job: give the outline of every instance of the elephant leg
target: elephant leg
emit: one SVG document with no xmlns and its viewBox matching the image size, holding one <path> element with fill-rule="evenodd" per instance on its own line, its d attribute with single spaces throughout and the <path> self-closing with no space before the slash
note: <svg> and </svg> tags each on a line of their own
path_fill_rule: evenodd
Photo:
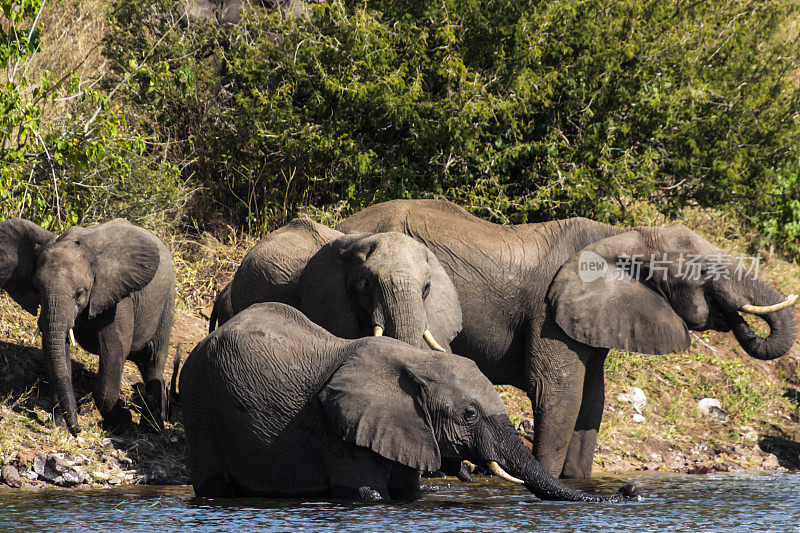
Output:
<svg viewBox="0 0 800 533">
<path fill-rule="evenodd" d="M 133 334 L 133 321 L 123 319 L 112 321 L 99 331 L 99 367 L 94 386 L 94 397 L 95 403 L 103 418 L 103 426 L 116 431 L 124 430 L 131 423 L 131 414 L 123 405 L 119 398 L 124 365 L 131 346 Z M 126 303 L 122 302 L 120 306 Z"/>
<path fill-rule="evenodd" d="M 326 451 L 325 462 L 333 497 L 342 499 L 370 501 L 390 500 L 389 483 L 392 466 L 391 462 L 366 448 L 357 446 L 342 441 L 338 441 Z"/>
<path fill-rule="evenodd" d="M 587 363 L 580 412 L 569 445 L 564 467 L 562 471 L 562 477 L 571 478 L 587 478 L 591 476 L 593 457 L 603 412 L 605 395 L 603 369 L 607 350 L 602 350 L 597 354 L 592 354 Z"/>
<path fill-rule="evenodd" d="M 173 308 L 171 304 L 166 306 L 162 314 L 157 335 L 141 350 L 129 358 L 137 364 L 144 383 L 144 393 L 141 399 L 141 427 L 146 431 L 159 431 L 164 429 L 163 421 L 167 418 L 167 396 L 165 388 L 163 373 L 168 355 L 169 343 L 173 320 Z"/>
<path fill-rule="evenodd" d="M 543 335 L 530 337 L 528 356 L 526 357 L 527 391 L 532 404 L 534 419 L 533 454 L 545 469 L 556 478 L 561 474 L 571 437 L 580 411 L 585 370 L 584 363 L 576 352 L 562 342 Z"/>
<path fill-rule="evenodd" d="M 398 463 L 392 463 L 388 486 L 388 491 L 392 500 L 400 500 L 413 501 L 421 498 L 421 494 L 419 482 L 420 476 L 419 471 Z"/>
</svg>

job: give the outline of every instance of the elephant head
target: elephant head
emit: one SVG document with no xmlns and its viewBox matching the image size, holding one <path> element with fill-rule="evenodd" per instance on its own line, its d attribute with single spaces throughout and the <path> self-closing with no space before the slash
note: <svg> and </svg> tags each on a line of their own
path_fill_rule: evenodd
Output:
<svg viewBox="0 0 800 533">
<path fill-rule="evenodd" d="M 347 442 L 370 449 L 382 457 L 417 470 L 438 470 L 444 460 L 451 462 L 465 459 L 488 467 L 503 479 L 524 485 L 540 499 L 550 500 L 598 501 L 604 499 L 566 487 L 548 473 L 527 450 L 520 440 L 494 387 L 471 360 L 458 356 L 438 357 L 428 351 L 415 350 L 390 339 L 380 340 L 361 341 L 356 354 L 339 367 L 318 396 L 324 411 L 341 437 Z M 636 497 L 635 488 L 626 485 L 613 499 Z"/>
<path fill-rule="evenodd" d="M 684 226 L 678 225 L 668 228 L 638 228 L 600 240 L 584 248 L 567 260 L 553 280 L 548 292 L 548 300 L 554 311 L 556 323 L 572 338 L 595 347 L 623 349 L 645 353 L 659 354 L 687 349 L 690 345 L 689 330 L 731 330 L 747 353 L 758 359 L 773 359 L 784 355 L 794 342 L 797 328 L 794 312 L 790 307 L 796 296 L 784 299 L 778 290 L 753 275 L 734 258 L 715 247 Z M 762 316 L 771 329 L 767 338 L 758 337 L 740 315 L 739 311 Z"/>
<path fill-rule="evenodd" d="M 42 345 L 50 380 L 54 390 L 54 400 L 68 427 L 74 433 L 79 432 L 66 340 L 78 317 L 83 316 L 90 320 L 100 317 L 105 311 L 113 311 L 117 303 L 132 293 L 141 289 L 153 279 L 159 264 L 159 251 L 154 241 L 142 230 L 121 219 L 116 220 L 90 228 L 72 227 L 52 242 L 42 247 L 39 252 L 33 283 L 42 307 L 38 322 L 42 333 Z"/>
<path fill-rule="evenodd" d="M 299 279 L 300 309 L 312 320 L 340 337 L 355 338 L 371 335 L 386 335 L 419 347 L 426 346 L 439 351 L 446 351 L 438 342 L 448 345 L 461 329 L 461 309 L 455 288 L 434 254 L 424 245 L 401 233 L 392 232 L 375 234 L 357 234 L 341 236 L 325 245 L 308 261 Z"/>
<path fill-rule="evenodd" d="M 6 291 L 12 299 L 31 314 L 36 315 L 39 307 L 39 298 L 33 286 L 33 280 L 36 267 L 36 259 L 39 248 L 55 238 L 55 234 L 29 221 L 19 218 L 13 218 L 0 223 L 0 288 Z"/>
</svg>

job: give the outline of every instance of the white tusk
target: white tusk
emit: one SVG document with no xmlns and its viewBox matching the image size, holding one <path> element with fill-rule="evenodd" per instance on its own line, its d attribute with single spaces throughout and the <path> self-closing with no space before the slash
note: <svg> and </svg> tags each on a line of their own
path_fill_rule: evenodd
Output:
<svg viewBox="0 0 800 533">
<path fill-rule="evenodd" d="M 69 331 L 69 336 L 70 342 L 73 347 L 76 346 L 76 342 L 73 330 L 71 327 Z"/>
<path fill-rule="evenodd" d="M 779 311 L 792 305 L 798 300 L 798 295 L 790 294 L 785 301 L 769 306 L 757 306 L 748 304 L 744 305 L 740 308 L 740 311 L 751 314 L 758 315 L 764 315 Z"/>
<path fill-rule="evenodd" d="M 446 351 L 434 338 L 429 330 L 426 329 L 424 333 L 423 332 L 423 337 L 429 346 L 434 350 L 442 352 Z"/>
<path fill-rule="evenodd" d="M 497 476 L 508 481 L 519 484 L 523 484 L 526 483 L 522 480 L 512 476 L 506 472 L 501 468 L 497 462 L 493 461 L 489 461 L 488 466 L 493 473 Z"/>
<path fill-rule="evenodd" d="M 373 336 L 379 337 L 383 335 L 383 329 L 381 326 L 375 325 L 377 326 L 374 326 Z"/>
<path fill-rule="evenodd" d="M 39 336 L 41 331 L 40 328 L 37 327 L 32 337 L 30 342 L 33 343 L 35 343 Z"/>
</svg>

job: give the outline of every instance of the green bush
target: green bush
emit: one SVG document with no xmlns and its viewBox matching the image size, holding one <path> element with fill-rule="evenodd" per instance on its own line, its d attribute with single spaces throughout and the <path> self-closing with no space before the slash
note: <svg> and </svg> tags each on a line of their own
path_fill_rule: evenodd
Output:
<svg viewBox="0 0 800 533">
<path fill-rule="evenodd" d="M 121 216 L 148 226 L 165 226 L 175 221 L 168 214 L 178 212 L 186 192 L 176 166 L 159 155 L 148 138 L 130 126 L 117 106 L 112 104 L 113 90 L 104 91 L 93 88 L 73 71 L 54 74 L 48 70 L 29 79 L 24 74 L 33 55 L 41 52 L 37 26 L 44 0 L 1 0 L 0 4 L 3 38 L 0 42 L 0 56 L 4 59 L 6 83 L 0 86 L 0 219 L 21 216 L 59 231 L 72 224 L 84 224 Z"/>
<path fill-rule="evenodd" d="M 184 170 L 205 192 L 195 216 L 210 223 L 221 209 L 230 221 L 254 227 L 280 222 L 303 205 L 344 207 L 345 213 L 377 201 L 400 197 L 443 197 L 455 199 L 477 213 L 499 221 L 524 222 L 580 215 L 611 222 L 632 222 L 631 203 L 646 200 L 668 214 L 688 205 L 730 208 L 785 248 L 798 248 L 800 236 L 800 190 L 797 186 L 799 92 L 795 2 L 726 0 L 704 2 L 627 0 L 612 2 L 597 0 L 446 0 L 434 3 L 391 0 L 360 2 L 325 1 L 308 5 L 306 17 L 259 10 L 234 28 L 222 30 L 206 24 L 180 22 L 167 1 L 118 0 L 113 17 L 115 27 L 107 41 L 107 53 L 117 61 L 119 77 L 136 77 L 127 98 L 151 133 L 185 143 L 173 155 L 188 164 Z"/>
</svg>

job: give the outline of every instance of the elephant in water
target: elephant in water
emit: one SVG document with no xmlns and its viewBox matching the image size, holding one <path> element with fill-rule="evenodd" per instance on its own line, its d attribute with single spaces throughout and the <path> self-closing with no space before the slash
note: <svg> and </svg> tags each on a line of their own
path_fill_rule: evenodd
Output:
<svg viewBox="0 0 800 533">
<path fill-rule="evenodd" d="M 445 351 L 461 327 L 461 309 L 455 288 L 434 254 L 423 245 L 401 233 L 390 233 L 346 235 L 305 218 L 300 218 L 273 232 L 255 246 L 244 258 L 229 286 L 225 287 L 215 303 L 210 323 L 211 331 L 216 322 L 223 323 L 232 315 L 258 302 L 282 302 L 296 307 L 314 322 L 340 337 L 351 338 L 384 334 L 416 346 Z"/>
<path fill-rule="evenodd" d="M 136 363 L 143 377 L 148 398 L 142 425 L 149 429 L 160 429 L 166 412 L 166 399 L 163 376 L 174 312 L 175 278 L 170 252 L 154 234 L 120 219 L 90 227 L 72 227 L 59 236 L 26 220 L 16 218 L 0 223 L 0 287 L 34 316 L 41 305 L 38 324 L 42 334 L 42 345 L 58 422 L 64 421 L 74 435 L 80 431 L 70 369 L 69 339 L 74 338 L 84 349 L 99 356 L 99 369 L 94 384 L 93 397 L 106 426 L 115 429 L 127 427 L 132 416 L 119 399 L 124 362 L 129 359 Z"/>
<path fill-rule="evenodd" d="M 495 389 L 471 360 L 454 355 L 444 357 L 432 351 L 418 349 L 393 339 L 368 337 L 353 341 L 335 337 L 286 304 L 270 303 L 253 305 L 210 334 L 190 354 L 180 374 L 180 390 L 192 481 L 196 495 L 210 497 L 255 496 L 284 497 L 315 496 L 370 500 L 419 499 L 419 470 L 437 470 L 444 460 L 456 464 L 463 458 L 486 466 L 505 479 L 523 484 L 538 497 L 549 500 L 599 501 L 605 499 L 569 488 L 548 474 L 521 443 Z M 635 486 L 626 485 L 611 499 L 618 500 L 637 498 Z"/>
<path fill-rule="evenodd" d="M 578 218 L 543 223 L 502 226 L 479 219 L 450 202 L 430 200 L 397 200 L 374 205 L 347 218 L 337 228 L 345 232 L 401 231 L 425 244 L 438 258 L 456 285 L 463 311 L 463 329 L 451 344 L 454 352 L 472 358 L 492 383 L 513 385 L 525 390 L 532 402 L 535 421 L 534 454 L 551 474 L 579 478 L 589 476 L 604 403 L 603 363 L 610 348 L 657 354 L 688 349 L 690 342 L 689 330 L 732 331 L 746 352 L 757 359 L 774 359 L 786 353 L 794 342 L 798 326 L 791 306 L 796 296 L 785 299 L 773 286 L 735 269 L 735 260 L 684 226 L 620 228 Z M 757 337 L 738 312 L 760 314 L 771 328 L 768 338 Z"/>
</svg>

